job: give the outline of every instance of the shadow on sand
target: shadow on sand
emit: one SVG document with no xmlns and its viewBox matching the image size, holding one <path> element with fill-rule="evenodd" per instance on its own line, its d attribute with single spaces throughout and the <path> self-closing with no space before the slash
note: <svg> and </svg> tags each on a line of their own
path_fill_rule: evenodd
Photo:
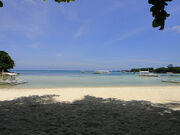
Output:
<svg viewBox="0 0 180 135">
<path fill-rule="evenodd" d="M 84 99 L 76 101 L 72 103 L 59 102 L 55 102 L 53 98 L 58 95 L 48 95 L 44 96 L 35 96 L 19 98 L 11 101 L 4 101 L 0 102 L 0 135 L 180 135 L 180 111 L 174 111 L 165 107 L 165 105 L 152 104 L 152 103 L 145 101 L 124 101 L 113 99 L 105 99 L 88 96 L 84 97 Z"/>
</svg>

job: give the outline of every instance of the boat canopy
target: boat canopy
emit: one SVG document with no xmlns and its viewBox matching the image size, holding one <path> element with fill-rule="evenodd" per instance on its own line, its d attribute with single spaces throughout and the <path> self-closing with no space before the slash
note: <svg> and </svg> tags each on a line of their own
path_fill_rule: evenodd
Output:
<svg viewBox="0 0 180 135">
<path fill-rule="evenodd" d="M 108 70 L 97 70 L 92 73 L 94 74 L 103 74 L 106 73 L 104 74 L 110 73 Z"/>
<path fill-rule="evenodd" d="M 3 71 L 2 75 L 14 76 L 18 76 L 17 75 L 16 73 L 4 72 Z"/>
<path fill-rule="evenodd" d="M 140 71 L 140 73 L 149 73 L 149 71 Z"/>
</svg>

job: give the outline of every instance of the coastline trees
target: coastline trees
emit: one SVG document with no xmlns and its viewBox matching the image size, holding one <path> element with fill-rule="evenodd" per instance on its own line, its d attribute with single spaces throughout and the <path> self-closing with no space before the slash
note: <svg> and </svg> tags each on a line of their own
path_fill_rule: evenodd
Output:
<svg viewBox="0 0 180 135">
<path fill-rule="evenodd" d="M 168 67 L 170 66 L 166 67 L 167 68 L 164 67 L 158 68 L 153 71 L 156 73 L 165 73 L 169 72 L 176 73 L 180 73 L 180 67 L 172 67 L 174 66 L 170 67 L 172 66 Z"/>
<path fill-rule="evenodd" d="M 131 69 L 130 72 L 134 72 L 147 71 L 157 73 L 166 73 L 170 72 L 175 73 L 180 73 L 180 67 L 176 66 L 175 68 L 172 64 L 170 64 L 166 67 L 162 67 L 154 69 L 155 68 L 140 68 L 134 69 L 136 68 Z"/>
<path fill-rule="evenodd" d="M 149 68 L 140 68 L 136 69 L 134 68 L 129 71 L 131 72 L 135 72 L 146 71 L 153 72 L 154 70 L 155 69 L 151 67 Z"/>
<path fill-rule="evenodd" d="M 0 72 L 3 71 L 8 71 L 8 69 L 12 69 L 15 65 L 14 60 L 12 60 L 12 59 L 7 52 L 3 51 L 0 51 Z"/>
</svg>

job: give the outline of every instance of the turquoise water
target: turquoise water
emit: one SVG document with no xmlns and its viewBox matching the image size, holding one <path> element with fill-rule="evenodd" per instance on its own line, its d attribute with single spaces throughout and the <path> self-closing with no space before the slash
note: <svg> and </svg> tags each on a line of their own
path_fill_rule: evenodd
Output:
<svg viewBox="0 0 180 135">
<path fill-rule="evenodd" d="M 19 70 L 14 72 L 20 73 L 20 78 L 29 82 L 26 84 L 19 85 L 15 86 L 11 86 L 9 87 L 28 88 L 49 88 L 70 87 L 110 87 L 115 86 L 113 87 L 120 86 L 155 86 L 176 85 L 180 85 L 180 84 L 176 84 L 164 83 L 160 81 L 162 80 L 179 80 L 180 82 L 180 75 L 178 74 L 174 76 L 169 76 L 165 74 L 159 74 L 159 77 L 140 77 L 133 73 L 117 72 L 112 72 L 109 74 L 92 74 L 93 72 L 92 71 L 88 71 L 84 73 L 82 73 L 79 71 L 73 71 L 53 70 Z"/>
</svg>

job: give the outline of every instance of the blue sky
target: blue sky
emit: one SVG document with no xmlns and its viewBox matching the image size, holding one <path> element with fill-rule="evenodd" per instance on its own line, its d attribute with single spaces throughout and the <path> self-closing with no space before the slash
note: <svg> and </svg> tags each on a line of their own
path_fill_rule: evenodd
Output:
<svg viewBox="0 0 180 135">
<path fill-rule="evenodd" d="M 151 27 L 151 24 L 153 19 L 149 10 L 150 6 L 147 0 L 77 0 L 71 3 L 65 3 L 59 4 L 54 2 L 54 0 L 47 0 L 47 2 L 43 2 L 43 0 L 4 0 L 4 7 L 0 9 L 0 14 L 1 18 L 0 25 L 0 50 L 4 50 L 8 52 L 16 62 L 16 66 L 15 69 L 69 69 L 83 69 L 87 70 L 96 69 L 108 69 L 112 70 L 119 69 L 128 69 L 136 67 L 157 67 L 166 66 L 171 63 L 180 67 L 180 1 L 175 0 L 168 5 L 167 11 L 171 13 L 171 17 L 167 19 L 165 29 L 166 30 L 160 31 Z"/>
</svg>

